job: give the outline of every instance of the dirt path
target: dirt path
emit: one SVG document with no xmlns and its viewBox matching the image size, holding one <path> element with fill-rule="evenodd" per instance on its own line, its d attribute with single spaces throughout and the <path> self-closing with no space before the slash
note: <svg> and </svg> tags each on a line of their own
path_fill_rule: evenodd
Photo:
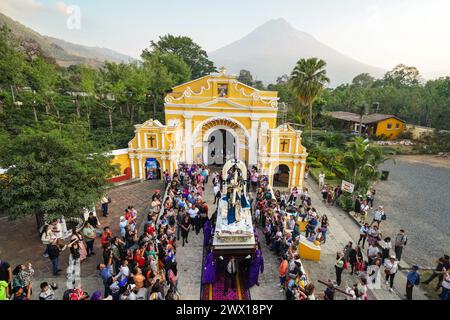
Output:
<svg viewBox="0 0 450 320">
<path fill-rule="evenodd" d="M 442 167 L 450 169 L 450 157 L 442 158 L 444 157 L 438 157 L 434 155 L 401 155 L 394 157 L 397 159 L 412 163 L 425 163 L 432 166 Z"/>
</svg>

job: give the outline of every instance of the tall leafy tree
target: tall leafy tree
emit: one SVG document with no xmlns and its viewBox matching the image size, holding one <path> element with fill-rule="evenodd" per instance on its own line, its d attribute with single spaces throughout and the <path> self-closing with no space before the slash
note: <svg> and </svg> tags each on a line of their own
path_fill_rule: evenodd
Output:
<svg viewBox="0 0 450 320">
<path fill-rule="evenodd" d="M 153 108 L 153 118 L 157 118 L 157 106 L 163 104 L 165 94 L 174 86 L 190 80 L 191 78 L 191 71 L 188 65 L 180 58 L 178 56 L 171 53 L 165 53 L 155 49 L 151 54 L 144 52 L 142 56 L 144 63 L 143 67 L 145 72 L 148 76 L 149 82 L 149 92 L 151 101 Z"/>
<path fill-rule="evenodd" d="M 412 66 L 407 66 L 403 64 L 399 64 L 392 70 L 386 73 L 384 77 L 384 82 L 397 88 L 404 86 L 414 86 L 419 84 L 420 79 L 420 75 L 419 71 L 416 67 Z"/>
<path fill-rule="evenodd" d="M 291 75 L 291 86 L 296 94 L 299 101 L 309 108 L 310 136 L 312 140 L 313 118 L 313 103 L 320 95 L 325 87 L 330 81 L 326 74 L 326 63 L 324 60 L 316 58 L 311 58 L 307 59 L 302 59 L 298 61 Z"/>
<path fill-rule="evenodd" d="M 249 86 L 253 86 L 254 84 L 254 80 L 252 75 L 250 71 L 243 69 L 241 69 L 239 75 L 237 79 L 238 81 L 243 83 Z"/>
<path fill-rule="evenodd" d="M 201 48 L 201 46 L 194 42 L 191 38 L 184 36 L 174 36 L 169 34 L 158 38 L 160 39 L 156 42 L 152 41 L 149 49 L 145 49 L 143 53 L 143 58 L 148 55 L 151 55 L 156 49 L 162 53 L 168 53 L 176 55 L 180 58 L 190 67 L 192 78 L 195 79 L 217 71 L 213 62 L 209 60 L 206 51 Z"/>
<path fill-rule="evenodd" d="M 85 125 L 78 123 L 63 126 L 62 131 L 55 123 L 45 122 L 38 129 L 26 128 L 19 134 L 15 136 L 8 136 L 0 132 L 0 166 L 8 169 L 4 178 L 0 180 L 0 210 L 12 219 L 18 218 L 29 215 L 35 215 L 39 220 L 62 216 L 69 217 L 78 216 L 82 213 L 84 208 L 91 207 L 103 194 L 108 184 L 106 179 L 115 173 L 115 169 L 111 162 L 111 158 L 95 147 L 89 137 Z"/>
<path fill-rule="evenodd" d="M 25 70 L 28 85 L 44 102 L 46 114 L 49 115 L 53 107 L 58 114 L 59 112 L 54 103 L 55 89 L 59 82 L 59 76 L 55 67 L 55 66 L 47 62 L 44 58 L 38 57 L 30 62 L 27 66 Z"/>
</svg>

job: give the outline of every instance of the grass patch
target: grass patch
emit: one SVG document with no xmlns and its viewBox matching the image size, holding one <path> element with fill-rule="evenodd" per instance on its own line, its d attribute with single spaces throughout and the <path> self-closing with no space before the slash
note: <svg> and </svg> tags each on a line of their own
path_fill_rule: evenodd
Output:
<svg viewBox="0 0 450 320">
<path fill-rule="evenodd" d="M 434 300 L 440 300 L 439 294 L 441 293 L 442 289 L 440 289 L 437 291 L 435 291 L 436 286 L 438 281 L 438 277 L 429 284 L 428 285 L 424 284 L 420 284 L 420 289 L 424 291 L 424 293 L 429 299 Z M 423 281 L 427 279 L 431 276 L 432 272 L 433 271 L 424 271 L 420 272 L 421 281 Z"/>
<path fill-rule="evenodd" d="M 325 174 L 325 184 L 333 185 L 334 186 L 339 185 L 341 184 L 341 180 L 335 176 L 330 178 L 330 176 L 326 174 L 328 170 L 322 167 L 318 168 L 310 168 L 309 175 L 316 181 L 318 181 L 318 178 L 321 171 L 323 171 Z"/>
</svg>

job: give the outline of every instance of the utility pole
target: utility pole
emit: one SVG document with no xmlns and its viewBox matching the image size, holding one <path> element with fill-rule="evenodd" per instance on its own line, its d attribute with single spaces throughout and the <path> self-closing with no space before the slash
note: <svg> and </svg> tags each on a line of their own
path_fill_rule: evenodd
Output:
<svg viewBox="0 0 450 320">
<path fill-rule="evenodd" d="M 288 105 L 285 103 L 283 102 L 278 104 L 278 125 L 282 125 L 286 123 L 287 121 L 287 117 Z"/>
</svg>

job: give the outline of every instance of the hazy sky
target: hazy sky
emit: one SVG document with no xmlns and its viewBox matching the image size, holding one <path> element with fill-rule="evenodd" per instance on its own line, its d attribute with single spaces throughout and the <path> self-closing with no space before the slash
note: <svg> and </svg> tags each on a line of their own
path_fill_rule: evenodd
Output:
<svg viewBox="0 0 450 320">
<path fill-rule="evenodd" d="M 400 63 L 415 65 L 427 77 L 445 75 L 450 75 L 450 0 L 264 0 L 229 0 L 225 1 L 207 0 L 68 0 L 64 1 L 44 0 L 0 0 L 0 12 L 4 13 L 43 34 L 82 44 L 107 47 L 134 57 L 138 57 L 142 49 L 148 46 L 150 40 L 164 34 L 188 35 L 208 51 L 217 49 L 241 38 L 266 21 L 276 18 L 284 18 L 298 29 L 309 33 L 324 43 L 343 53 L 363 62 L 386 69 L 390 69 Z M 66 23 L 68 18 L 67 9 L 71 4 L 80 7 L 81 17 L 80 29 L 69 29 Z"/>
</svg>

